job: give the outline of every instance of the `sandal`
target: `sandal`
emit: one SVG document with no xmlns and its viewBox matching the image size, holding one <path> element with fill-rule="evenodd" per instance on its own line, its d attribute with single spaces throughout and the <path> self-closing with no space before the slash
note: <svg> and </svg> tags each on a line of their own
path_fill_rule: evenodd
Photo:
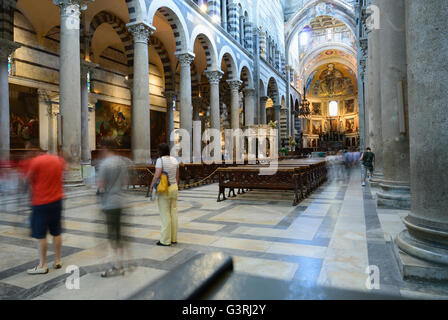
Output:
<svg viewBox="0 0 448 320">
<path fill-rule="evenodd" d="M 106 277 L 111 277 L 120 275 L 124 275 L 125 274 L 125 270 L 122 268 L 118 268 L 114 267 L 101 273 L 101 277 L 105 278 Z"/>
<path fill-rule="evenodd" d="M 62 263 L 55 263 L 54 265 L 54 269 L 57 269 L 55 270 L 60 269 L 62 268 Z"/>
<path fill-rule="evenodd" d="M 27 270 L 27 273 L 31 275 L 42 274 L 47 274 L 49 272 L 48 267 L 44 268 L 37 266 L 31 269 Z"/>
</svg>

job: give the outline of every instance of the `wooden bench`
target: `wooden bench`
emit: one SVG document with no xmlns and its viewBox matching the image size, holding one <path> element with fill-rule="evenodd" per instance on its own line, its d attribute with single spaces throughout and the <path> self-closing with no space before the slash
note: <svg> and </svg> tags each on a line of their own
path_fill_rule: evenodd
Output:
<svg viewBox="0 0 448 320">
<path fill-rule="evenodd" d="M 251 190 L 255 189 L 274 190 L 290 190 L 294 191 L 294 195 L 293 206 L 295 206 L 303 199 L 303 195 L 301 191 L 302 187 L 302 176 L 299 172 L 301 168 L 279 168 L 275 174 L 271 175 L 260 175 L 260 167 L 252 166 L 241 166 L 237 167 L 222 168 L 218 169 L 219 179 L 219 187 L 218 202 L 226 200 L 225 189 L 229 187 L 229 198 L 232 191 L 234 196 L 236 196 L 234 190 L 237 189 L 247 189 Z"/>
<path fill-rule="evenodd" d="M 260 175 L 260 169 L 267 169 L 267 166 L 253 165 L 249 165 L 219 169 L 219 187 L 218 202 L 226 200 L 225 189 L 229 188 L 228 197 L 231 197 L 231 192 L 235 196 L 235 189 L 238 189 L 238 194 L 244 193 L 248 190 L 255 189 L 290 190 L 294 190 L 294 198 L 293 205 L 297 205 L 298 202 L 308 196 L 323 183 L 326 181 L 327 177 L 326 165 L 325 161 L 319 160 L 295 160 L 290 162 L 284 161 L 278 162 L 278 169 L 276 173 L 272 175 Z"/>
</svg>

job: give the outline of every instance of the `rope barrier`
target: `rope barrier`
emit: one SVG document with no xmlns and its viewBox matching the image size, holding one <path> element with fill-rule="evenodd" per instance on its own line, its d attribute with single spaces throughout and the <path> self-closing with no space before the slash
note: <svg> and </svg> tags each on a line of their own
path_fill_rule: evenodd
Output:
<svg viewBox="0 0 448 320">
<path fill-rule="evenodd" d="M 211 178 L 220 168 L 217 168 L 215 171 L 205 178 L 199 181 L 189 184 L 179 185 L 179 188 L 185 189 L 187 188 L 191 188 L 198 185 L 202 184 L 205 181 Z M 153 176 L 156 174 L 152 172 L 147 168 L 146 167 L 146 171 L 150 173 Z"/>
</svg>

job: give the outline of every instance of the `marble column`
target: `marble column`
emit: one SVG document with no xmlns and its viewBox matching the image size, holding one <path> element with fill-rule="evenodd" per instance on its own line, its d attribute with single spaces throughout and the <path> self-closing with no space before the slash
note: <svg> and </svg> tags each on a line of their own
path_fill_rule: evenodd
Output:
<svg viewBox="0 0 448 320">
<path fill-rule="evenodd" d="M 215 71 L 206 71 L 205 73 L 209 81 L 210 85 L 210 121 L 211 129 L 216 129 L 219 131 L 221 130 L 220 123 L 220 108 L 219 104 L 220 102 L 219 86 L 220 80 L 223 76 L 223 72 L 219 70 Z"/>
<path fill-rule="evenodd" d="M 201 163 L 202 158 L 201 157 L 202 135 L 200 114 L 200 109 L 202 102 L 203 99 L 200 97 L 194 97 L 192 98 L 193 110 L 193 163 Z"/>
<path fill-rule="evenodd" d="M 89 115 L 89 101 L 88 78 L 88 73 L 93 71 L 99 65 L 83 60 L 85 61 L 81 61 L 81 160 L 82 164 L 91 164 L 91 154 L 89 142 L 89 121 L 88 123 Z"/>
<path fill-rule="evenodd" d="M 282 149 L 281 148 L 281 117 L 282 105 L 274 105 L 273 108 L 274 108 L 275 116 L 275 121 L 277 121 L 277 132 L 278 150 Z"/>
<path fill-rule="evenodd" d="M 383 176 L 382 161 L 383 156 L 382 141 L 381 110 L 381 72 L 380 68 L 381 64 L 381 49 L 382 45 L 380 42 L 380 34 L 381 30 L 373 29 L 368 34 L 368 45 L 370 64 L 370 72 L 369 76 L 371 77 L 369 92 L 370 96 L 370 103 L 367 107 L 369 110 L 369 126 L 370 146 L 375 155 L 375 172 L 370 182 L 372 186 L 378 186 L 381 181 Z M 372 0 L 372 5 L 378 5 L 378 0 Z"/>
<path fill-rule="evenodd" d="M 448 216 L 447 212 L 448 204 L 447 188 L 448 184 L 448 176 L 446 172 L 446 158 L 448 147 L 448 112 L 447 108 L 448 92 L 448 73 L 441 70 L 446 70 L 448 58 L 448 34 L 445 30 L 448 17 L 448 2 L 444 0 L 406 0 L 406 15 L 407 27 L 406 32 L 407 46 L 409 125 L 410 140 L 411 190 L 411 212 L 404 220 L 407 229 L 398 236 L 397 241 L 399 248 L 412 256 L 431 262 L 439 263 L 435 266 L 430 265 L 422 271 L 428 271 L 420 275 L 424 278 L 441 279 L 448 280 Z"/>
<path fill-rule="evenodd" d="M 294 137 L 293 129 L 292 114 L 292 107 L 290 104 L 290 89 L 291 91 L 290 84 L 290 75 L 289 71 L 290 67 L 289 65 L 285 65 L 285 69 L 286 87 L 286 99 L 287 119 L 287 123 L 286 121 L 287 129 L 287 134 L 288 138 L 290 137 Z"/>
<path fill-rule="evenodd" d="M 254 88 L 247 88 L 243 90 L 245 97 L 245 119 L 246 127 L 255 125 L 254 124 L 255 116 L 255 93 L 256 93 Z"/>
<path fill-rule="evenodd" d="M 260 122 L 259 124 L 265 125 L 267 124 L 266 111 L 266 102 L 268 101 L 269 97 L 265 96 L 261 97 L 260 98 Z"/>
<path fill-rule="evenodd" d="M 92 1 L 72 0 L 53 0 L 55 5 L 60 6 L 60 17 L 61 21 L 60 38 L 60 110 L 62 126 L 62 151 L 68 162 L 70 169 L 66 171 L 65 182 L 70 185 L 77 185 L 82 182 L 81 159 L 81 85 L 80 48 L 80 18 L 81 10 L 86 10 L 86 3 Z"/>
<path fill-rule="evenodd" d="M 227 0 L 222 0 L 221 3 L 221 20 L 222 28 L 227 31 Z"/>
<path fill-rule="evenodd" d="M 260 42 L 260 56 L 264 59 L 266 60 L 266 32 L 262 31 L 260 33 L 260 38 L 259 36 Z"/>
<path fill-rule="evenodd" d="M 381 66 L 380 70 L 381 78 L 381 112 L 383 163 L 383 170 L 384 176 L 380 184 L 381 190 L 377 195 L 378 207 L 410 209 L 410 179 L 409 142 L 406 106 L 405 83 L 407 76 L 405 18 L 405 0 L 378 0 L 379 8 L 382 13 L 380 39 Z"/>
<path fill-rule="evenodd" d="M 220 20 L 221 18 L 221 0 L 209 0 L 208 2 L 207 0 L 208 12 L 209 16 L 213 19 L 217 19 Z M 226 0 L 222 0 L 224 1 Z"/>
<path fill-rule="evenodd" d="M 229 32 L 236 41 L 239 42 L 240 40 L 239 19 L 238 9 L 238 5 L 237 3 L 232 1 L 231 3 L 229 0 L 228 9 L 228 30 Z"/>
<path fill-rule="evenodd" d="M 167 133 L 166 131 L 167 138 L 167 142 L 170 147 L 170 151 L 174 146 L 174 141 L 171 141 L 171 135 L 174 130 L 174 103 L 176 96 L 175 92 L 173 91 L 166 91 L 165 90 L 164 95 L 166 99 L 166 105 L 167 109 L 166 116 L 166 123 Z"/>
<path fill-rule="evenodd" d="M 182 53 L 180 54 L 176 54 L 180 64 L 180 128 L 185 130 L 189 133 L 190 139 L 190 156 L 192 153 L 192 118 L 193 112 L 192 103 L 191 76 L 191 64 L 194 60 L 195 56 L 194 53 Z"/>
<path fill-rule="evenodd" d="M 8 58 L 10 54 L 20 47 L 20 45 L 14 42 L 4 39 L 0 39 L 0 159 L 7 160 L 9 159 L 10 147 L 10 113 L 9 96 L 8 73 Z"/>
<path fill-rule="evenodd" d="M 127 25 L 129 32 L 133 35 L 134 43 L 134 71 L 132 97 L 132 128 L 131 139 L 132 157 L 135 164 L 146 164 L 151 163 L 150 114 L 149 85 L 149 76 L 148 43 L 149 37 L 155 30 L 155 28 L 144 23 L 132 23 Z"/>
<path fill-rule="evenodd" d="M 40 149 L 45 151 L 50 152 L 51 138 L 52 131 L 53 127 L 52 118 L 52 104 L 50 94 L 50 92 L 44 89 L 38 89 L 37 91 L 39 99 L 39 145 Z"/>
<path fill-rule="evenodd" d="M 245 47 L 252 55 L 253 53 L 253 40 L 252 23 L 249 21 L 245 21 L 244 29 L 245 31 Z"/>
<path fill-rule="evenodd" d="M 242 83 L 242 81 L 238 80 L 229 80 L 227 81 L 230 87 L 231 95 L 231 128 L 235 130 L 240 128 L 239 113 L 240 106 L 239 99 L 239 90 Z"/>
</svg>

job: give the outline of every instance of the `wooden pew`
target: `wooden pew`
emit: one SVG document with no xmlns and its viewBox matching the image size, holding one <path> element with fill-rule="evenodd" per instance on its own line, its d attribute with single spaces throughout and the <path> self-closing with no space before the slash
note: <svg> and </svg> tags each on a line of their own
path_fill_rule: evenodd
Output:
<svg viewBox="0 0 448 320">
<path fill-rule="evenodd" d="M 301 168 L 286 168 L 288 167 L 279 168 L 275 174 L 271 175 L 260 175 L 260 167 L 252 166 L 241 166 L 237 167 L 222 168 L 218 169 L 219 179 L 219 187 L 218 202 L 226 200 L 225 189 L 229 187 L 229 198 L 232 191 L 235 197 L 234 189 L 253 189 L 276 190 L 290 190 L 294 191 L 294 195 L 293 206 L 296 206 L 303 197 L 301 190 L 303 181 L 300 172 Z"/>
<path fill-rule="evenodd" d="M 293 205 L 297 205 L 298 201 L 303 199 L 308 196 L 323 183 L 327 180 L 326 162 L 321 160 L 295 160 L 289 162 L 283 161 L 279 161 L 277 173 L 273 175 L 263 176 L 259 174 L 261 168 L 268 168 L 268 166 L 252 165 L 233 167 L 218 170 L 219 176 L 219 187 L 218 202 L 226 200 L 225 189 L 229 187 L 228 197 L 230 197 L 232 192 L 235 197 L 235 189 L 238 189 L 238 193 L 245 193 L 245 190 L 252 189 L 292 190 L 294 190 L 294 200 Z"/>
</svg>

